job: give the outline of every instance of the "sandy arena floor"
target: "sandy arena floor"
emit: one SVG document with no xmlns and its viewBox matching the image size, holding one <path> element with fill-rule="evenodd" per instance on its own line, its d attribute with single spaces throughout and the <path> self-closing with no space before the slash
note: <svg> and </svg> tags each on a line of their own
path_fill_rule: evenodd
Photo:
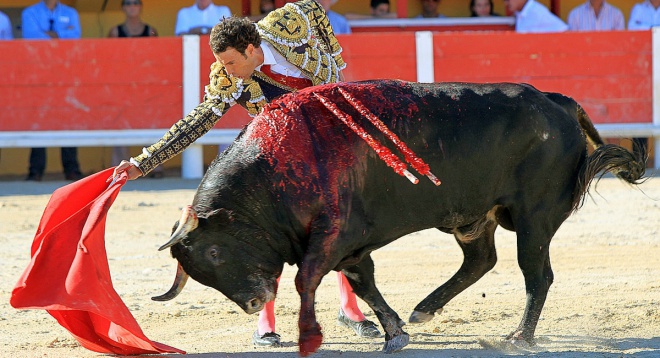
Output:
<svg viewBox="0 0 660 358">
<path fill-rule="evenodd" d="M 515 236 L 499 227 L 497 233 L 498 264 L 486 276 L 447 305 L 444 312 L 426 324 L 405 326 L 412 342 L 396 357 L 498 357 L 506 355 L 549 357 L 616 357 L 625 356 L 660 357 L 660 178 L 656 176 L 636 189 L 609 177 L 602 179 L 582 209 L 564 223 L 552 242 L 551 255 L 555 278 L 536 333 L 538 345 L 533 347 L 510 346 L 501 339 L 516 327 L 522 314 L 525 296 L 523 279 L 516 262 Z M 254 348 L 250 340 L 256 325 L 256 316 L 249 316 L 218 292 L 192 281 L 175 300 L 165 303 L 152 301 L 149 297 L 163 293 L 171 286 L 176 264 L 167 252 L 158 252 L 157 248 L 166 241 L 172 225 L 179 217 L 182 207 L 191 202 L 198 180 L 165 179 L 142 179 L 129 183 L 123 188 L 109 214 L 106 242 L 115 287 L 149 338 L 187 351 L 190 357 L 206 358 L 231 356 L 261 358 L 297 356 L 297 314 L 299 302 L 293 283 L 296 267 L 286 267 L 277 301 L 278 329 L 285 346 L 279 349 Z M 0 242 L 3 246 L 0 262 L 0 343 L 3 357 L 96 357 L 101 355 L 84 349 L 44 310 L 16 310 L 9 305 L 10 292 L 29 261 L 29 250 L 40 217 L 52 191 L 67 182 L 26 183 L 17 181 L 0 183 Z M 407 236 L 375 252 L 377 284 L 390 305 L 406 320 L 420 300 L 451 276 L 460 266 L 462 255 L 452 236 L 429 230 Z M 324 281 L 317 296 L 317 313 L 326 338 L 316 357 L 381 357 L 382 339 L 362 340 L 336 324 L 338 297 L 335 275 L 331 273 Z M 366 305 L 361 303 L 369 319 L 377 321 Z"/>
</svg>

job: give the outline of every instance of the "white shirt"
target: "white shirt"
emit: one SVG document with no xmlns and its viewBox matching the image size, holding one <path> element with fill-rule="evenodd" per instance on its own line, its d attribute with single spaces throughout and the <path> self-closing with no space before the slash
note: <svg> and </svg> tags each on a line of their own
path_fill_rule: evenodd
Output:
<svg viewBox="0 0 660 358">
<path fill-rule="evenodd" d="M 623 13 L 617 8 L 604 1 L 600 12 L 598 16 L 596 16 L 594 8 L 588 0 L 587 2 L 574 8 L 569 14 L 568 19 L 568 24 L 571 31 L 600 31 L 621 30 L 625 30 L 625 21 Z"/>
<path fill-rule="evenodd" d="M 560 32 L 566 31 L 569 27 L 562 20 L 553 14 L 544 6 L 533 0 L 528 0 L 521 11 L 515 13 L 516 21 L 515 26 L 517 32 L 524 33 Z"/>
<path fill-rule="evenodd" d="M 649 29 L 654 26 L 660 26 L 660 6 L 658 9 L 654 8 L 650 1 L 647 0 L 642 3 L 635 4 L 632 10 L 628 25 L 628 30 L 645 30 Z"/>
<path fill-rule="evenodd" d="M 231 17 L 230 9 L 226 6 L 218 6 L 212 3 L 206 9 L 200 10 L 196 4 L 189 7 L 184 7 L 178 11 L 175 29 L 175 35 L 180 35 L 189 32 L 190 29 L 197 27 L 203 26 L 210 29 L 226 17 Z"/>
<path fill-rule="evenodd" d="M 0 40 L 9 40 L 13 39 L 12 28 L 12 26 L 9 17 L 5 14 L 1 12 L 0 13 Z"/>
<path fill-rule="evenodd" d="M 270 66 L 271 71 L 279 74 L 291 77 L 302 78 L 307 78 L 303 75 L 301 70 L 289 62 L 280 54 L 268 43 L 263 40 L 260 46 L 263 51 L 264 56 L 264 60 L 263 64 L 255 69 L 260 71 L 262 65 L 271 65 Z"/>
</svg>

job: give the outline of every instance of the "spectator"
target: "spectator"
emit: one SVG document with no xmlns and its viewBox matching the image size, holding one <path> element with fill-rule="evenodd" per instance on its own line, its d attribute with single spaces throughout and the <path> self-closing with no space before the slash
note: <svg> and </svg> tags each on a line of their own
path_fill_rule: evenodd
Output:
<svg viewBox="0 0 660 358">
<path fill-rule="evenodd" d="M 499 16 L 499 14 L 494 13 L 493 6 L 493 0 L 471 0 L 470 5 L 471 17 L 482 17 L 495 16 Z"/>
<path fill-rule="evenodd" d="M 275 7 L 274 0 L 261 0 L 260 3 L 260 9 L 259 15 L 250 16 L 251 21 L 258 21 L 265 17 L 268 14 L 275 9 Z"/>
<path fill-rule="evenodd" d="M 440 3 L 440 0 L 421 0 L 422 6 L 422 13 L 416 16 L 415 18 L 443 18 L 446 17 L 438 12 L 438 7 Z"/>
<path fill-rule="evenodd" d="M 254 117 L 272 100 L 287 93 L 310 86 L 338 82 L 343 79 L 341 72 L 346 66 L 341 55 L 341 48 L 329 27 L 325 12 L 315 0 L 303 0 L 276 10 L 278 16 L 267 16 L 255 25 L 250 19 L 234 17 L 226 18 L 212 28 L 210 39 L 210 46 L 216 60 L 212 67 L 204 101 L 170 129 L 157 143 L 143 149 L 141 154 L 121 163 L 115 170 L 115 175 L 126 171 L 130 180 L 147 174 L 155 167 L 180 153 L 197 139 L 209 131 L 235 103 L 243 107 Z M 337 272 L 342 301 L 337 322 L 353 329 L 361 337 L 379 337 L 380 333 L 375 324 L 365 318 L 357 305 L 356 297 L 343 274 Z M 258 328 L 253 335 L 253 344 L 261 346 L 281 346 L 279 335 L 275 333 L 274 301 L 270 301 L 260 313 Z M 316 41 L 306 41 L 313 34 L 318 34 Z M 294 26 L 303 22 L 307 26 Z"/>
<path fill-rule="evenodd" d="M 125 15 L 125 22 L 114 27 L 109 32 L 108 37 L 143 37 L 158 36 L 157 30 L 153 27 L 143 22 L 141 17 L 142 7 L 142 0 L 122 0 L 122 10 Z"/>
<path fill-rule="evenodd" d="M 8 16 L 2 12 L 0 10 L 0 40 L 9 40 L 13 39 L 12 26 L 11 22 Z"/>
<path fill-rule="evenodd" d="M 628 25 L 628 30 L 646 30 L 652 27 L 660 25 L 660 0 L 645 0 L 644 2 L 636 4 L 632 9 Z"/>
<path fill-rule="evenodd" d="M 395 13 L 390 13 L 390 4 L 389 0 L 370 0 L 370 7 L 371 15 L 353 14 L 346 14 L 346 18 L 350 20 L 363 19 L 393 18 L 397 18 Z"/>
<path fill-rule="evenodd" d="M 78 13 L 75 9 L 62 4 L 57 0 L 42 0 L 36 4 L 25 8 L 22 13 L 22 30 L 24 39 L 79 39 L 81 35 L 81 30 Z M 61 152 L 61 160 L 66 180 L 79 180 L 82 176 L 77 158 L 77 147 L 62 147 Z M 29 172 L 26 180 L 35 181 L 41 181 L 46 167 L 46 148 L 32 148 L 29 161 Z"/>
<path fill-rule="evenodd" d="M 175 29 L 175 35 L 179 36 L 189 34 L 208 34 L 214 25 L 224 18 L 231 17 L 230 9 L 226 6 L 220 6 L 213 4 L 213 0 L 195 0 L 195 4 L 189 7 L 185 7 L 178 11 Z"/>
<path fill-rule="evenodd" d="M 625 30 L 625 22 L 623 14 L 619 9 L 609 4 L 604 0 L 589 0 L 583 4 L 577 6 L 569 13 L 568 20 L 569 30 L 574 31 L 598 31 Z"/>
<path fill-rule="evenodd" d="M 325 10 L 328 18 L 330 22 L 332 28 L 335 35 L 346 34 L 352 34 L 351 28 L 347 21 L 345 17 L 329 9 L 339 0 L 317 0 Z"/>
<path fill-rule="evenodd" d="M 562 32 L 567 30 L 568 26 L 559 18 L 550 12 L 546 7 L 534 0 L 503 0 L 508 11 L 515 14 L 515 28 L 517 32 L 522 33 Z"/>
<path fill-rule="evenodd" d="M 143 5 L 141 0 L 122 0 L 122 10 L 125 15 L 125 22 L 114 27 L 109 32 L 108 37 L 119 37 L 123 38 L 132 37 L 147 37 L 158 36 L 157 30 L 153 27 L 143 22 L 141 17 L 142 7 Z M 112 158 L 112 165 L 118 165 L 121 161 L 129 155 L 128 147 L 113 147 Z M 162 166 L 158 166 L 149 176 L 153 178 L 160 178 L 164 177 L 164 171 Z"/>
<path fill-rule="evenodd" d="M 644 2 L 636 4 L 633 6 L 628 24 L 628 30 L 648 30 L 655 26 L 660 26 L 660 0 L 645 0 Z M 648 138 L 633 138 L 633 151 L 636 153 L 646 153 L 648 150 Z M 658 152 L 656 148 L 656 156 Z"/>
</svg>

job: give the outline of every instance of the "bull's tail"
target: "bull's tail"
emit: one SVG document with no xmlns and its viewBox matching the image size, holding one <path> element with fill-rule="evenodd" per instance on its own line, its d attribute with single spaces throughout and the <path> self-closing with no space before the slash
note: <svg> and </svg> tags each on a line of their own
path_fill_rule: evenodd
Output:
<svg viewBox="0 0 660 358">
<path fill-rule="evenodd" d="M 589 188 L 591 183 L 596 176 L 601 173 L 599 178 L 607 172 L 610 172 L 619 178 L 631 184 L 639 184 L 643 181 L 648 155 L 641 150 L 634 150 L 633 153 L 620 146 L 611 144 L 605 144 L 587 114 L 579 104 L 577 106 L 577 119 L 588 141 L 594 148 L 593 153 L 586 158 L 579 171 L 576 190 L 574 192 L 572 211 L 574 211 L 581 207 L 584 201 L 585 195 Z"/>
</svg>

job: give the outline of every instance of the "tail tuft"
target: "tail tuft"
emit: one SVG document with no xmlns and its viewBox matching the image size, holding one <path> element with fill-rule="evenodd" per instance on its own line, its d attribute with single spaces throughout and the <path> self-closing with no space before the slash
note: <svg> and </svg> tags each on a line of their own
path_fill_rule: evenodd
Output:
<svg viewBox="0 0 660 358">
<path fill-rule="evenodd" d="M 609 144 L 604 144 L 599 146 L 592 154 L 587 157 L 585 162 L 582 166 L 578 175 L 578 181 L 573 201 L 572 213 L 577 210 L 583 205 L 585 199 L 585 195 L 594 179 L 598 176 L 599 180 L 605 173 L 610 172 L 620 179 L 634 185 L 638 185 L 644 181 L 644 176 L 646 169 L 646 162 L 648 158 L 648 154 L 635 150 L 634 154 L 624 148 L 617 145 Z"/>
</svg>

